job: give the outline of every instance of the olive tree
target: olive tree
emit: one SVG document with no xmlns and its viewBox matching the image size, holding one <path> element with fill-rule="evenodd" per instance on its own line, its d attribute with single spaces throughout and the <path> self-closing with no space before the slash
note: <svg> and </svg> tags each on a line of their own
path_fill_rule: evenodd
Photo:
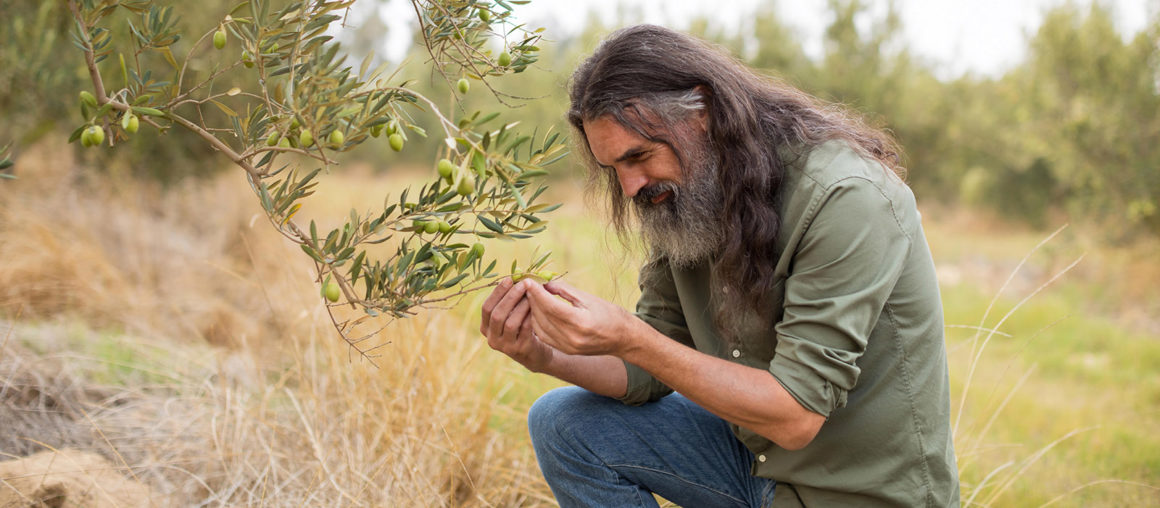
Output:
<svg viewBox="0 0 1160 508">
<path fill-rule="evenodd" d="M 69 139 L 91 147 L 117 145 L 139 135 L 139 129 L 188 129 L 246 173 L 246 178 L 271 227 L 296 244 L 315 266 L 318 286 L 337 331 L 361 356 L 372 357 L 370 342 L 381 323 L 415 314 L 418 309 L 442 305 L 467 293 L 493 285 L 498 273 L 479 239 L 526 240 L 546 228 L 541 216 L 556 206 L 541 202 L 543 167 L 565 155 L 559 135 L 527 136 L 501 121 L 501 113 L 468 112 L 455 106 L 445 108 L 385 73 L 387 65 L 372 70 L 370 56 L 357 68 L 347 65 L 331 26 L 342 22 L 355 0 L 314 0 L 277 3 L 270 0 L 243 1 L 201 33 L 181 34 L 173 7 L 146 0 L 68 0 L 75 25 L 73 40 L 83 55 L 93 89 L 79 92 L 83 122 Z M 410 0 L 433 74 L 466 95 L 474 82 L 503 101 L 507 97 L 491 88 L 490 78 L 520 72 L 536 61 L 541 32 L 513 22 L 511 0 Z M 315 188 L 320 174 L 336 164 L 335 156 L 381 137 L 398 152 L 414 136 L 437 136 L 444 142 L 429 183 L 386 197 L 380 209 L 362 212 L 352 209 L 341 226 L 325 232 L 314 221 L 302 225 L 295 217 Z M 421 114 L 436 118 L 440 132 L 427 134 L 415 121 Z M 547 255 L 533 259 L 519 275 L 538 274 Z M 334 312 L 343 305 L 362 312 Z"/>
</svg>

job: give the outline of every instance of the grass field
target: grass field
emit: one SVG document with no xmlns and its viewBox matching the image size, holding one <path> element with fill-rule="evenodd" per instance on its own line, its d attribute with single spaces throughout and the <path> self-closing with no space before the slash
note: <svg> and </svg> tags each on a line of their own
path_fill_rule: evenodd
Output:
<svg viewBox="0 0 1160 508">
<path fill-rule="evenodd" d="M 97 451 L 153 487 L 159 505 L 262 506 L 549 506 L 554 504 L 533 460 L 524 425 L 526 410 L 539 394 L 560 383 L 528 373 L 488 348 L 476 330 L 481 293 L 466 297 L 451 309 L 392 324 L 382 332 L 377 367 L 351 356 L 330 327 L 305 257 L 256 217 L 258 207 L 238 174 L 165 192 L 137 182 L 86 180 L 69 155 L 42 150 L 22 157 L 22 180 L 0 184 L 0 386 L 11 424 L 0 425 L 0 453 L 13 457 L 49 448 L 75 447 Z M 1096 236 L 1073 226 L 1036 250 L 1049 232 L 1029 231 L 950 210 L 931 210 L 925 220 L 943 286 L 963 500 L 986 506 L 1146 506 L 1160 500 L 1160 291 L 1156 245 L 1100 246 Z M 538 243 L 553 253 L 552 269 L 566 272 L 571 283 L 628 306 L 635 300 L 635 258 L 605 234 L 600 218 L 582 205 L 576 183 L 560 182 L 551 194 L 565 202 Z M 357 169 L 327 177 L 315 201 L 301 213 L 321 221 L 381 201 L 384 194 L 423 174 L 372 175 Z M 527 262 L 527 245 L 492 244 L 488 253 Z"/>
</svg>

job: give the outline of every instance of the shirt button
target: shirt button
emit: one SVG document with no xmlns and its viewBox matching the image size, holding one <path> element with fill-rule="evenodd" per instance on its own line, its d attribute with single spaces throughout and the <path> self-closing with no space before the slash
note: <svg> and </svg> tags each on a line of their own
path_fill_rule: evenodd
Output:
<svg viewBox="0 0 1160 508">
<path fill-rule="evenodd" d="M 735 358 L 737 358 L 741 356 L 741 353 L 739 349 L 734 349 L 732 352 L 732 356 Z"/>
<path fill-rule="evenodd" d="M 758 456 L 758 461 L 763 463 L 766 462 L 766 456 L 763 454 L 762 454 Z"/>
</svg>

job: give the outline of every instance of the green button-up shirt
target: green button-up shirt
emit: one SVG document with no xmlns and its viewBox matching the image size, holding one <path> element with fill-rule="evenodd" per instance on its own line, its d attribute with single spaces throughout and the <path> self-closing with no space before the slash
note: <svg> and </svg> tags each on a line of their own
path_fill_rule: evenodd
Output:
<svg viewBox="0 0 1160 508">
<path fill-rule="evenodd" d="M 900 179 L 876 162 L 859 156 L 844 142 L 831 141 L 801 155 L 784 154 L 788 167 L 782 188 L 781 219 L 776 273 L 780 280 L 772 290 L 766 315 L 746 318 L 735 344 L 723 340 L 712 320 L 710 262 L 686 270 L 674 267 L 661 257 L 643 266 L 637 315 L 666 336 L 708 354 L 753 367 L 765 369 L 804 407 L 828 418 L 813 441 L 803 449 L 789 452 L 746 428 L 733 426 L 736 436 L 754 453 L 753 474 L 777 480 L 774 506 L 958 506 L 959 491 L 950 425 L 950 402 L 941 305 L 934 268 L 912 192 Z M 673 391 L 639 367 L 626 363 L 629 381 L 624 403 L 639 404 L 658 399 Z"/>
</svg>

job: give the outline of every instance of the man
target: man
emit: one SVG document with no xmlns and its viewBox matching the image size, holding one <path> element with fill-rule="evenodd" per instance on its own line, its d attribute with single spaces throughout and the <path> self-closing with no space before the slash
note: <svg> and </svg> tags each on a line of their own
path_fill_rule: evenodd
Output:
<svg viewBox="0 0 1160 508">
<path fill-rule="evenodd" d="M 533 371 L 547 373 L 576 385 L 547 393 L 530 409 L 529 428 L 541 468 L 561 506 L 655 506 L 653 492 L 683 506 L 957 506 L 959 495 L 949 420 L 949 395 L 941 307 L 934 270 L 911 192 L 900 179 L 899 153 L 889 136 L 791 87 L 762 78 L 718 50 L 691 37 L 655 26 L 636 26 L 612 34 L 574 73 L 569 118 L 593 174 L 606 184 L 614 223 L 621 232 L 634 215 L 652 255 L 640 273 L 641 296 L 634 314 L 562 282 L 503 281 L 483 304 L 481 330 L 492 346 Z"/>
</svg>

